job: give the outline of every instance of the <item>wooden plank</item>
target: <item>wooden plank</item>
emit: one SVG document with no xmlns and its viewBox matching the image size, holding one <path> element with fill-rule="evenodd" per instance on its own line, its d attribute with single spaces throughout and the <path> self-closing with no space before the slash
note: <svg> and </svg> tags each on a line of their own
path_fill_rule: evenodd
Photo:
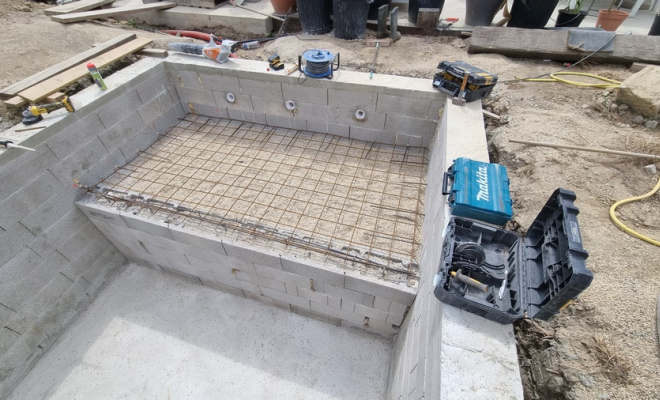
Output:
<svg viewBox="0 0 660 400">
<path fill-rule="evenodd" d="M 386 38 L 384 39 L 366 39 L 365 41 L 365 45 L 369 47 L 375 47 L 378 43 L 380 47 L 389 47 L 392 43 L 392 39 L 390 38 Z"/>
<path fill-rule="evenodd" d="M 168 51 L 163 49 L 154 49 L 150 48 L 148 49 L 144 49 L 140 50 L 135 53 L 137 55 L 153 57 L 160 58 L 166 58 L 168 55 Z"/>
<path fill-rule="evenodd" d="M 76 2 L 44 9 L 44 15 L 56 15 L 88 11 L 112 3 L 116 0 L 81 0 Z"/>
<path fill-rule="evenodd" d="M 437 27 L 440 14 L 440 9 L 436 8 L 419 8 L 418 13 L 417 21 L 415 26 L 419 28 L 434 29 Z"/>
<path fill-rule="evenodd" d="M 52 77 L 38 85 L 19 93 L 20 96 L 32 102 L 36 102 L 61 89 L 89 75 L 89 73 L 85 64 L 81 64 L 71 69 Z M 152 40 L 144 38 L 138 38 L 106 53 L 102 54 L 91 60 L 97 68 L 101 68 L 110 64 L 150 44 Z"/>
<path fill-rule="evenodd" d="M 567 48 L 568 30 L 531 30 L 519 28 L 475 27 L 467 53 L 495 53 L 511 57 L 549 59 L 565 61 L 577 61 L 583 58 L 586 53 Z M 632 35 L 617 35 L 614 39 L 614 50 L 608 53 L 598 52 L 589 58 L 590 62 L 611 63 L 619 63 L 644 62 L 654 64 L 660 64 L 660 36 Z"/>
<path fill-rule="evenodd" d="M 167 2 L 160 2 L 158 3 L 145 4 L 139 5 L 106 9 L 61 15 L 55 15 L 51 16 L 51 20 L 62 23 L 70 23 L 94 19 L 112 17 L 129 14 L 134 14 L 142 12 L 160 10 L 176 7 L 178 4 Z"/>
<path fill-rule="evenodd" d="M 0 99 L 8 99 L 13 97 L 19 93 L 53 76 L 72 68 L 77 65 L 128 42 L 136 38 L 136 33 L 122 35 L 101 44 L 94 48 L 90 49 L 38 73 L 20 81 L 0 91 Z"/>
<path fill-rule="evenodd" d="M 62 101 L 66 96 L 66 94 L 61 92 L 56 92 L 51 94 L 44 99 L 44 103 L 56 103 Z"/>
<path fill-rule="evenodd" d="M 19 96 L 16 96 L 9 99 L 5 100 L 4 99 L 4 104 L 7 105 L 17 107 L 28 104 L 27 100 Z"/>
</svg>

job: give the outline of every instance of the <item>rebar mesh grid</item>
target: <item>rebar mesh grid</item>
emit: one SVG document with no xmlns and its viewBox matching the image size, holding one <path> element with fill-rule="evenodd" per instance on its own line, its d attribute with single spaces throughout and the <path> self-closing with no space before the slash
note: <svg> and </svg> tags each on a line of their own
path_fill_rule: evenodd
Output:
<svg viewBox="0 0 660 400">
<path fill-rule="evenodd" d="M 233 120 L 204 117 L 190 114 L 149 148 L 102 182 L 93 192 L 115 202 L 125 202 L 150 212 L 174 214 L 188 224 L 202 221 L 233 230 L 320 252 L 346 261 L 416 277 L 421 243 L 421 230 L 428 158 L 424 147 L 391 146 L 325 134 L 279 128 Z"/>
</svg>

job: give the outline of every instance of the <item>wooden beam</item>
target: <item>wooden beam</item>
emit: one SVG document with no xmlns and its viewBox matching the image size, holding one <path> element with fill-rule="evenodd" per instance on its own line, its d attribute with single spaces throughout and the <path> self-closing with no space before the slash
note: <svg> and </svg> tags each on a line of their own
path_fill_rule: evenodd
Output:
<svg viewBox="0 0 660 400">
<path fill-rule="evenodd" d="M 512 57 L 526 58 L 549 59 L 565 61 L 578 61 L 588 54 L 580 51 L 569 49 L 567 46 L 569 34 L 567 30 L 534 30 L 517 28 L 475 27 L 467 53 L 494 53 Z M 654 64 L 660 64 L 660 36 L 632 35 L 617 35 L 614 39 L 614 51 L 605 53 L 600 51 L 589 58 L 590 62 L 613 63 L 619 63 L 644 62 Z"/>
<path fill-rule="evenodd" d="M 4 99 L 4 104 L 10 106 L 19 107 L 28 104 L 27 100 L 19 96 L 16 96 L 9 99 L 5 100 Z"/>
<path fill-rule="evenodd" d="M 168 51 L 163 49 L 155 49 L 150 48 L 146 49 L 142 49 L 138 51 L 135 53 L 136 55 L 153 57 L 160 58 L 166 58 L 168 55 Z"/>
<path fill-rule="evenodd" d="M 415 26 L 419 28 L 434 29 L 437 27 L 440 15 L 440 8 L 419 8 L 418 13 L 417 21 Z"/>
<path fill-rule="evenodd" d="M 112 3 L 116 0 L 81 0 L 76 2 L 44 9 L 44 15 L 56 15 L 88 11 Z"/>
<path fill-rule="evenodd" d="M 392 43 L 392 39 L 390 38 L 386 38 L 384 39 L 366 39 L 365 41 L 365 45 L 369 47 L 376 47 L 377 44 L 379 44 L 379 47 L 389 47 Z"/>
<path fill-rule="evenodd" d="M 0 99 L 8 99 L 12 98 L 21 92 L 53 76 L 72 68 L 77 65 L 128 42 L 136 38 L 136 34 L 124 34 L 101 44 L 96 47 L 79 54 L 49 68 L 16 83 L 0 91 Z"/>
<path fill-rule="evenodd" d="M 19 93 L 20 96 L 32 102 L 35 102 L 45 98 L 49 95 L 89 75 L 86 65 L 82 64 L 67 71 L 52 77 L 38 85 Z M 152 39 L 138 38 L 91 60 L 95 64 L 98 69 L 111 64 L 127 55 L 137 51 L 151 43 Z"/>
<path fill-rule="evenodd" d="M 129 14 L 133 14 L 142 12 L 160 10 L 176 7 L 178 4 L 167 2 L 158 2 L 160 3 L 155 3 L 132 6 L 121 7 L 76 13 L 61 15 L 55 15 L 51 16 L 51 20 L 62 23 L 70 23 L 94 19 L 112 17 Z"/>
</svg>

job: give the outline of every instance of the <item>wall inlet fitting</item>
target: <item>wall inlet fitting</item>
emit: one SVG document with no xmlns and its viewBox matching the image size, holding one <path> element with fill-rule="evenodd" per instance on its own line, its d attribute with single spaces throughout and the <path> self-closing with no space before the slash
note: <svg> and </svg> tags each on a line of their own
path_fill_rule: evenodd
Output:
<svg viewBox="0 0 660 400">
<path fill-rule="evenodd" d="M 230 103 L 234 103 L 236 100 L 235 95 L 232 93 L 227 93 L 226 96 L 226 100 Z"/>
<path fill-rule="evenodd" d="M 364 110 L 358 109 L 355 113 L 355 118 L 360 121 L 361 121 L 366 119 L 366 113 Z"/>
<path fill-rule="evenodd" d="M 296 107 L 295 103 L 291 100 L 288 100 L 284 102 L 286 109 L 289 111 L 293 111 L 297 108 Z"/>
</svg>

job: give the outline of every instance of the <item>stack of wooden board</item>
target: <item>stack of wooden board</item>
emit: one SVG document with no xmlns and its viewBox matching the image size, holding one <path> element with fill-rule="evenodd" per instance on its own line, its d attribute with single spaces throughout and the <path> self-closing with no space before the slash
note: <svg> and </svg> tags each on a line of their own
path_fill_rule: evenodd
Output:
<svg viewBox="0 0 660 400">
<path fill-rule="evenodd" d="M 44 15 L 57 15 L 74 13 L 83 12 L 91 10 L 102 7 L 107 7 L 112 4 L 116 0 L 81 0 L 76 2 L 66 4 L 45 9 L 44 10 Z"/>
<path fill-rule="evenodd" d="M 134 34 L 126 34 L 107 41 L 73 57 L 10 86 L 0 90 L 0 99 L 4 100 L 6 105 L 21 106 L 29 102 L 34 103 L 47 98 L 57 98 L 59 90 L 90 75 L 85 64 L 91 61 L 98 68 L 107 66 L 124 57 L 140 50 L 153 41 L 145 38 L 139 38 Z"/>
<path fill-rule="evenodd" d="M 129 14 L 135 14 L 141 12 L 160 10 L 176 7 L 177 3 L 165 2 L 158 2 L 156 3 L 112 8 L 90 11 L 77 12 L 53 13 L 51 15 L 51 20 L 62 23 L 70 23 L 95 19 L 112 17 Z M 99 3 L 105 0 L 82 0 L 84 1 L 93 2 Z"/>
</svg>

